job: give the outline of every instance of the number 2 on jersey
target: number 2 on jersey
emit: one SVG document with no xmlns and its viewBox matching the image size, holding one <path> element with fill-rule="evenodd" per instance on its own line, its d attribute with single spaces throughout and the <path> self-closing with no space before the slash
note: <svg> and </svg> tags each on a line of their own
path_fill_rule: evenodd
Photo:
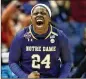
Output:
<svg viewBox="0 0 86 79">
<path fill-rule="evenodd" d="M 40 57 L 41 56 L 37 54 L 33 54 L 32 57 L 32 68 L 35 68 L 40 69 L 40 65 L 41 65 L 45 64 L 45 68 L 50 68 L 50 54 L 47 54 L 41 62 Z M 37 64 L 36 65 L 36 63 L 37 63 Z M 40 63 L 40 64 L 39 65 L 39 63 Z"/>
</svg>

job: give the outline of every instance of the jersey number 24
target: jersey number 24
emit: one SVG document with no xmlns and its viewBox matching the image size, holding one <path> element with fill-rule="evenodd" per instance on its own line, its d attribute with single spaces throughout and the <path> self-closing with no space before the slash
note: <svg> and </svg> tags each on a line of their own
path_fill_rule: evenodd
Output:
<svg viewBox="0 0 86 79">
<path fill-rule="evenodd" d="M 34 54 L 31 56 L 32 60 L 32 68 L 35 68 L 40 69 L 40 65 L 41 65 L 45 64 L 45 68 L 50 68 L 50 54 L 47 54 L 41 62 L 40 57 L 40 55 L 36 54 Z"/>
</svg>

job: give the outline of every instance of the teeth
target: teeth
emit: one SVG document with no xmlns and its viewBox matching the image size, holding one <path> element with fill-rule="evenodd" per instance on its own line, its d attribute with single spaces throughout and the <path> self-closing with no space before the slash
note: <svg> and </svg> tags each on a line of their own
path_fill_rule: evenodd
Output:
<svg viewBox="0 0 86 79">
<path fill-rule="evenodd" d="M 42 20 L 37 20 L 38 23 L 39 21 L 42 22 L 44 21 Z"/>
</svg>

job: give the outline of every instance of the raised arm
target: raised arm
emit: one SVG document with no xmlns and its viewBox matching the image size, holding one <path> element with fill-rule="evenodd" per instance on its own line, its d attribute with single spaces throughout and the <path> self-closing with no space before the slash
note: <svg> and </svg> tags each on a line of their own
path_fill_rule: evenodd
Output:
<svg viewBox="0 0 86 79">
<path fill-rule="evenodd" d="M 10 2 L 4 10 L 2 14 L 2 23 L 5 22 L 6 23 L 10 18 L 11 20 L 12 15 L 17 11 L 17 7 L 19 4 L 19 2 L 17 1 L 13 1 L 11 2 Z"/>
</svg>

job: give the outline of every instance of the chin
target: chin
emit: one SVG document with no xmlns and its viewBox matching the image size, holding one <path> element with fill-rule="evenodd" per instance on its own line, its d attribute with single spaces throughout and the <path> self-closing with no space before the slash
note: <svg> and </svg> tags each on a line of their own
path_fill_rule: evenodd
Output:
<svg viewBox="0 0 86 79">
<path fill-rule="evenodd" d="M 37 28 L 43 28 L 45 26 L 41 25 L 36 25 Z"/>
</svg>

